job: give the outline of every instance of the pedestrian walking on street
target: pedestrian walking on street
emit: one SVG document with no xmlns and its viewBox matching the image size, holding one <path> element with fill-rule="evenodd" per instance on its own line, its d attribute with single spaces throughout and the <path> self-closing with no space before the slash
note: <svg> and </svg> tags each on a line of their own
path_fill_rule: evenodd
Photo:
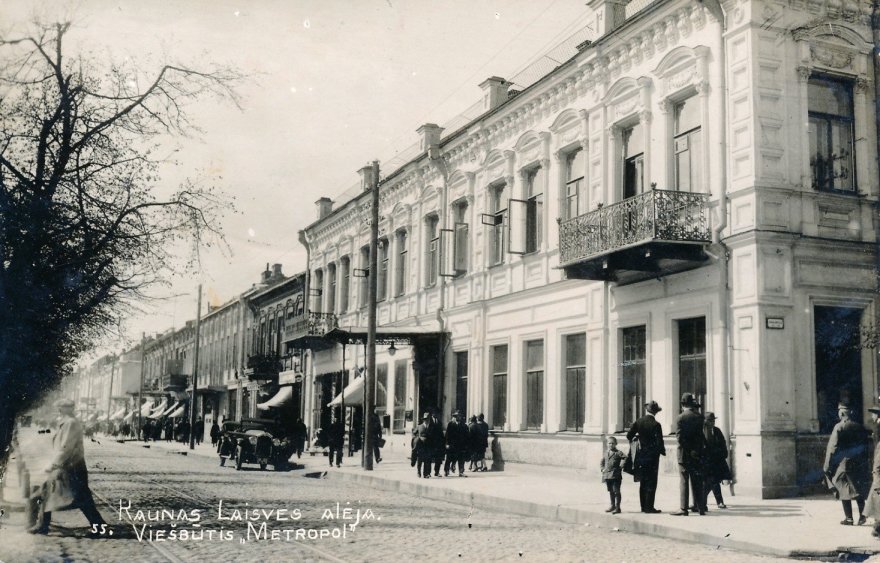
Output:
<svg viewBox="0 0 880 563">
<path fill-rule="evenodd" d="M 422 423 L 416 428 L 413 445 L 413 455 L 416 462 L 417 475 L 424 478 L 429 478 L 431 473 L 431 466 L 433 458 L 432 450 L 433 446 L 431 442 L 434 433 L 432 427 L 432 419 L 430 413 L 424 412 Z"/>
<path fill-rule="evenodd" d="M 165 422 L 164 426 L 165 440 L 167 442 L 172 442 L 174 438 L 174 421 L 172 418 L 168 417 Z"/>
<path fill-rule="evenodd" d="M 456 410 L 453 414 L 453 419 L 447 424 L 445 439 L 445 448 L 446 462 L 444 468 L 444 473 L 447 478 L 449 476 L 450 466 L 455 472 L 455 465 L 458 464 L 458 469 L 459 477 L 467 477 L 464 473 L 464 463 L 468 445 L 469 438 L 468 427 L 464 424 L 460 411 Z"/>
<path fill-rule="evenodd" d="M 483 413 L 478 413 L 477 422 L 479 440 L 477 446 L 477 450 L 475 454 L 475 458 L 477 462 L 478 467 L 477 471 L 487 472 L 487 467 L 485 461 L 485 454 L 489 444 L 488 440 L 489 436 L 489 425 L 485 422 Z"/>
<path fill-rule="evenodd" d="M 430 427 L 431 431 L 431 436 L 430 440 L 431 448 L 431 454 L 433 459 L 434 473 L 434 477 L 440 477 L 440 470 L 445 458 L 445 442 L 444 431 L 439 416 L 435 413 L 431 413 L 432 423 Z"/>
<path fill-rule="evenodd" d="M 334 453 L 336 467 L 340 467 L 343 455 L 344 441 L 344 426 L 341 420 L 341 413 L 337 412 L 335 419 L 330 425 L 328 429 L 328 433 L 329 463 L 331 467 L 334 465 Z"/>
<path fill-rule="evenodd" d="M 479 429 L 476 416 L 471 415 L 467 426 L 468 430 L 468 448 L 469 470 L 475 471 L 477 466 L 476 463 L 477 463 L 476 459 L 479 442 Z"/>
<path fill-rule="evenodd" d="M 213 447 L 216 447 L 220 434 L 220 428 L 216 421 L 214 421 L 211 426 L 210 433 L 211 443 Z"/>
<path fill-rule="evenodd" d="M 52 440 L 53 460 L 45 470 L 49 475 L 42 488 L 40 508 L 35 525 L 28 529 L 29 533 L 48 534 L 52 510 L 80 509 L 91 525 L 89 535 L 94 536 L 106 524 L 96 507 L 93 497 L 88 485 L 88 473 L 84 457 L 83 430 L 81 422 L 74 417 L 74 401 L 67 399 L 56 401 L 55 406 L 59 412 L 59 427 Z"/>
<path fill-rule="evenodd" d="M 294 425 L 293 430 L 294 435 L 293 437 L 297 458 L 300 458 L 304 449 L 304 445 L 307 438 L 308 431 L 306 426 L 301 418 L 298 418 Z"/>
<path fill-rule="evenodd" d="M 721 481 L 733 479 L 727 460 L 728 456 L 728 446 L 724 435 L 720 429 L 715 426 L 716 417 L 713 412 L 706 412 L 704 426 L 704 435 L 706 442 L 704 476 L 704 501 L 703 506 L 707 506 L 709 491 L 713 493 L 718 508 L 726 509 L 721 489 Z"/>
<path fill-rule="evenodd" d="M 609 508 L 605 511 L 614 514 L 621 514 L 621 499 L 622 467 L 623 463 L 627 456 L 621 451 L 617 449 L 617 439 L 612 436 L 608 436 L 606 440 L 607 447 L 600 464 L 602 478 L 602 482 L 606 484 L 607 489 L 609 493 L 611 503 Z"/>
<path fill-rule="evenodd" d="M 845 518 L 840 524 L 845 525 L 853 525 L 852 500 L 856 501 L 859 512 L 858 526 L 864 524 L 867 519 L 864 513 L 865 501 L 869 492 L 871 468 L 869 454 L 869 441 L 866 429 L 853 418 L 853 412 L 847 404 L 841 402 L 838 407 L 839 421 L 832 430 L 826 452 L 824 472 L 829 484 L 836 490 L 836 496 L 841 500 Z"/>
<path fill-rule="evenodd" d="M 676 430 L 678 442 L 678 449 L 677 456 L 680 480 L 680 510 L 672 514 L 676 516 L 687 516 L 689 508 L 689 486 L 697 509 L 700 515 L 705 515 L 706 511 L 703 495 L 703 483 L 702 474 L 704 462 L 705 444 L 705 439 L 703 431 L 704 417 L 698 411 L 700 406 L 692 393 L 683 393 L 681 401 L 682 412 L 678 418 Z"/>
<path fill-rule="evenodd" d="M 198 417 L 193 427 L 195 445 L 199 445 L 203 441 L 204 435 L 204 422 L 202 418 Z"/>
<path fill-rule="evenodd" d="M 660 456 L 665 456 L 666 452 L 661 424 L 656 420 L 656 416 L 662 409 L 657 402 L 653 400 L 645 404 L 645 415 L 635 421 L 627 434 L 627 440 L 631 443 L 630 452 L 637 451 L 632 460 L 634 480 L 639 483 L 639 496 L 641 512 L 652 514 L 662 512 L 654 506 L 659 473 Z"/>
<path fill-rule="evenodd" d="M 380 449 L 384 444 L 381 419 L 374 410 L 371 415 L 372 444 L 374 461 L 378 462 L 382 461 Z"/>
</svg>

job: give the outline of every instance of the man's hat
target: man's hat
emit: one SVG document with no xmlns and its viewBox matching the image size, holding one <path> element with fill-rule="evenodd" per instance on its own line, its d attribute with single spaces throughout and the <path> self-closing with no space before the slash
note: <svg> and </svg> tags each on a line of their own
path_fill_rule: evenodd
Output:
<svg viewBox="0 0 880 563">
<path fill-rule="evenodd" d="M 838 405 L 838 410 L 845 410 L 850 411 L 851 409 L 850 405 L 844 402 L 845 401 L 840 401 Z"/>
<path fill-rule="evenodd" d="M 646 411 L 652 414 L 655 414 L 663 410 L 656 401 L 653 400 L 645 404 Z"/>
<path fill-rule="evenodd" d="M 708 420 L 716 420 L 716 417 L 714 413 L 710 411 L 705 413 L 705 419 Z"/>
<path fill-rule="evenodd" d="M 424 413 L 423 414 L 423 419 L 426 419 L 430 417 L 430 413 L 426 412 Z"/>
<path fill-rule="evenodd" d="M 69 399 L 58 399 L 53 405 L 57 408 L 74 408 L 75 404 L 73 400 Z"/>
<path fill-rule="evenodd" d="M 686 407 L 697 408 L 700 406 L 696 401 L 694 395 L 691 393 L 684 393 L 681 398 L 681 405 Z"/>
<path fill-rule="evenodd" d="M 461 416 L 462 413 L 458 410 L 455 410 L 452 414 L 452 416 Z"/>
</svg>

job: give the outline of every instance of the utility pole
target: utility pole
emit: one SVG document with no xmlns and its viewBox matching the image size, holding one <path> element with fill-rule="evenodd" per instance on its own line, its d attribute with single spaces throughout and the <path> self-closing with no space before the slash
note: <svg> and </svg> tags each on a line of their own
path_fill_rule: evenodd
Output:
<svg viewBox="0 0 880 563">
<path fill-rule="evenodd" d="M 373 161 L 371 178 L 372 188 L 371 198 L 370 245 L 370 260 L 368 282 L 368 326 L 366 367 L 364 401 L 364 446 L 365 450 L 364 463 L 364 470 L 373 471 L 373 422 L 372 415 L 375 408 L 376 360 L 376 344 L 378 269 L 377 253 L 378 249 L 379 195 L 379 161 Z"/>
<path fill-rule="evenodd" d="M 141 353 L 140 385 L 139 387 L 137 411 L 138 415 L 138 427 L 137 425 L 138 434 L 142 434 L 142 404 L 144 383 L 145 367 L 145 332 L 142 332 Z M 147 438 L 144 435 L 143 438 Z"/>
<path fill-rule="evenodd" d="M 200 323 L 202 292 L 202 286 L 200 283 L 198 287 L 197 312 L 195 330 L 192 383 L 192 395 L 190 407 L 190 424 L 189 449 L 194 450 L 195 428 L 195 416 L 197 389 L 199 360 Z"/>
<path fill-rule="evenodd" d="M 112 394 L 113 386 L 113 382 L 115 374 L 116 365 L 119 357 L 115 357 L 111 366 L 110 384 L 109 385 L 107 404 L 107 414 L 108 428 L 109 426 L 109 417 L 111 416 Z"/>
</svg>

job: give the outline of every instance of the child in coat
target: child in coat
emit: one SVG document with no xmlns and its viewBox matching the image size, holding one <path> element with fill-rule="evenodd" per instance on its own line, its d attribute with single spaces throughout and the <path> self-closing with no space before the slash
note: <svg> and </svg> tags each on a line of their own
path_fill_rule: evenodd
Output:
<svg viewBox="0 0 880 563">
<path fill-rule="evenodd" d="M 605 511 L 614 514 L 621 514 L 621 498 L 622 466 L 627 456 L 621 451 L 617 449 L 617 439 L 610 435 L 607 439 L 607 449 L 600 464 L 602 475 L 602 480 L 606 485 L 610 496 L 611 506 Z"/>
</svg>

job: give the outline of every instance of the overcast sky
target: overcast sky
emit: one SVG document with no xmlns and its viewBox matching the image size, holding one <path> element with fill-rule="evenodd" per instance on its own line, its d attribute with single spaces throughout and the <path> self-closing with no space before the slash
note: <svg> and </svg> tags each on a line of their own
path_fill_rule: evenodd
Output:
<svg viewBox="0 0 880 563">
<path fill-rule="evenodd" d="M 170 60 L 196 67 L 208 60 L 237 68 L 251 76 L 240 88 L 243 110 L 208 99 L 191 112 L 204 133 L 199 138 L 178 140 L 180 167 L 164 176 L 170 184 L 185 176 L 210 175 L 225 192 L 236 195 L 238 214 L 228 214 L 223 224 L 232 253 L 209 252 L 203 256 L 201 271 L 184 271 L 173 279 L 171 288 L 158 288 L 154 294 L 170 297 L 129 322 L 126 333 L 136 341 L 142 330 L 150 334 L 195 317 L 197 284 L 205 284 L 205 301 L 224 302 L 256 283 L 266 263 L 281 263 L 287 275 L 306 269 L 305 254 L 296 232 L 316 219 L 313 202 L 324 195 L 334 198 L 358 181 L 357 170 L 373 158 L 386 161 L 418 140 L 414 131 L 425 122 L 445 123 L 480 99 L 479 83 L 490 76 L 509 77 L 585 23 L 585 0 L 336 0 L 240 1 L 214 0 L 113 0 L 45 1 L 3 0 L 0 4 L 0 27 L 20 30 L 35 14 L 45 19 L 68 18 L 76 25 L 69 38 L 75 49 L 87 49 L 100 62 L 133 58 L 144 70 Z"/>
</svg>

